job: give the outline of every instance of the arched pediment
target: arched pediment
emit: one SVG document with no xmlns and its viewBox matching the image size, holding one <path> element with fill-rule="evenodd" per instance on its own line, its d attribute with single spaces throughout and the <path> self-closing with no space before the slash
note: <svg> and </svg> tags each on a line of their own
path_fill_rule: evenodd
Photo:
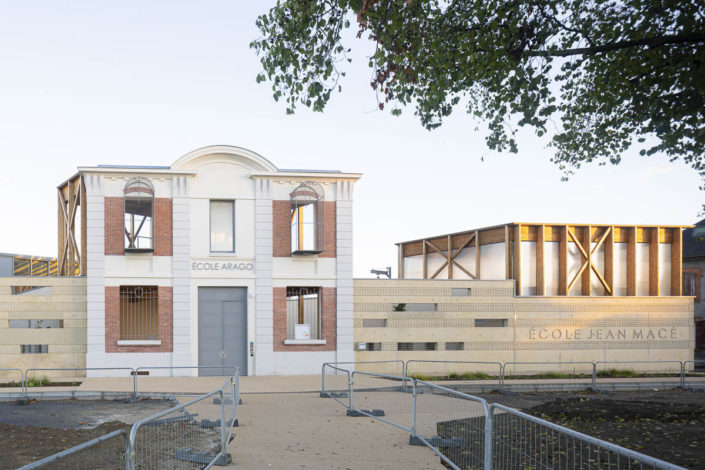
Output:
<svg viewBox="0 0 705 470">
<path fill-rule="evenodd" d="M 204 147 L 193 151 L 183 156 L 171 165 L 172 170 L 185 170 L 194 169 L 202 165 L 217 161 L 225 162 L 230 161 L 234 164 L 247 167 L 253 171 L 272 172 L 277 172 L 278 170 L 275 165 L 265 158 L 256 153 L 246 149 L 234 146 L 222 145 Z"/>
</svg>

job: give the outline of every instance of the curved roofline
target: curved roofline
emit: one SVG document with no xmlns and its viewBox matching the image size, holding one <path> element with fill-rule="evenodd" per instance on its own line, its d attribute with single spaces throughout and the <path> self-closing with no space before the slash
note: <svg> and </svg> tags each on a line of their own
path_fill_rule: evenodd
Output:
<svg viewBox="0 0 705 470">
<path fill-rule="evenodd" d="M 250 150 L 240 147 L 228 145 L 214 145 L 200 148 L 192 151 L 179 158 L 171 165 L 171 169 L 177 169 L 181 168 L 188 163 L 198 158 L 213 154 L 227 154 L 239 156 L 251 160 L 271 172 L 278 172 L 277 167 L 270 161 L 264 157 Z"/>
</svg>

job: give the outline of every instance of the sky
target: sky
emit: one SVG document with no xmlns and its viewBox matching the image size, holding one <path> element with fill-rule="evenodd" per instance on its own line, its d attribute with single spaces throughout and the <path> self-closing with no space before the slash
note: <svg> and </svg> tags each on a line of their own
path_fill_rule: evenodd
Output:
<svg viewBox="0 0 705 470">
<path fill-rule="evenodd" d="M 334 95 L 324 114 L 301 108 L 294 116 L 286 116 L 284 104 L 273 101 L 269 85 L 254 83 L 261 66 L 249 42 L 258 37 L 254 19 L 274 2 L 192 1 L 0 1 L 0 212 L 0 252 L 56 256 L 57 186 L 76 172 L 77 167 L 101 164 L 169 165 L 181 156 L 204 145 L 229 144 L 253 150 L 282 168 L 332 169 L 363 173 L 354 194 L 354 276 L 369 277 L 371 269 L 391 266 L 396 276 L 396 242 L 511 222 L 642 224 L 689 224 L 697 221 L 703 198 L 698 175 L 682 163 L 670 163 L 665 156 L 639 157 L 636 150 L 626 153 L 620 166 L 587 165 L 565 183 L 558 168 L 551 161 L 547 140 L 527 131 L 520 134 L 518 155 L 487 151 L 481 125 L 459 109 L 438 130 L 426 131 L 407 108 L 400 118 L 378 110 L 367 64 L 370 44 L 351 37 L 345 43 L 354 49 L 341 94 Z"/>
</svg>

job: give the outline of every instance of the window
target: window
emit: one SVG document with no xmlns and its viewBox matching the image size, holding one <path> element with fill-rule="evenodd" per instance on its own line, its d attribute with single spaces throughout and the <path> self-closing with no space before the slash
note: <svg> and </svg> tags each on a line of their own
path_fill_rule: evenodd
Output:
<svg viewBox="0 0 705 470">
<path fill-rule="evenodd" d="M 387 320 L 385 319 L 363 319 L 363 327 L 386 327 L 387 325 Z"/>
<path fill-rule="evenodd" d="M 445 349 L 449 351 L 459 351 L 464 350 L 464 343 L 462 342 L 446 342 L 445 345 Z"/>
<path fill-rule="evenodd" d="M 158 340 L 158 294 L 157 287 L 153 286 L 120 286 L 120 340 Z"/>
<path fill-rule="evenodd" d="M 317 287 L 287 287 L 287 339 L 321 339 L 320 333 L 321 329 L 321 314 L 320 289 Z"/>
<path fill-rule="evenodd" d="M 49 271 L 49 262 L 41 260 L 32 260 L 31 269 L 31 276 L 47 276 Z"/>
<path fill-rule="evenodd" d="M 471 296 L 471 289 L 469 288 L 451 288 L 451 296 Z"/>
<path fill-rule="evenodd" d="M 14 263 L 13 276 L 31 276 L 31 260 L 23 258 L 14 258 Z"/>
<path fill-rule="evenodd" d="M 316 182 L 305 182 L 298 186 L 290 195 L 291 221 L 291 254 L 314 254 L 321 253 L 324 248 L 325 229 L 324 224 L 325 216 L 324 193 L 322 187 Z"/>
<path fill-rule="evenodd" d="M 22 344 L 21 347 L 21 354 L 48 354 L 48 345 L 44 344 Z"/>
<path fill-rule="evenodd" d="M 216 201 L 210 201 L 210 252 L 235 252 L 234 237 L 234 201 Z"/>
<path fill-rule="evenodd" d="M 369 343 L 365 343 L 366 350 L 369 351 L 381 351 L 382 349 L 382 344 L 378 342 L 377 343 L 371 342 Z"/>
<path fill-rule="evenodd" d="M 23 328 L 40 329 L 47 328 L 45 329 L 56 328 L 63 328 L 63 320 L 48 319 L 40 320 L 11 319 L 9 322 L 9 328 Z"/>
<path fill-rule="evenodd" d="M 437 343 L 431 342 L 405 342 L 397 344 L 397 351 L 433 351 L 437 350 Z"/>
<path fill-rule="evenodd" d="M 124 217 L 125 251 L 139 252 L 142 251 L 153 251 L 153 225 L 154 191 L 152 186 L 145 178 L 135 178 L 127 182 L 124 191 Z"/>
<path fill-rule="evenodd" d="M 507 319 L 475 319 L 475 327 L 507 327 Z"/>
</svg>

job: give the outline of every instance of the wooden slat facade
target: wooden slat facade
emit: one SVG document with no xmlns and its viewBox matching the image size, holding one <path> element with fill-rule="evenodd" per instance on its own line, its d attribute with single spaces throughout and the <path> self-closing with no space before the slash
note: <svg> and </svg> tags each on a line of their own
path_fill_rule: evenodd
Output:
<svg viewBox="0 0 705 470">
<path fill-rule="evenodd" d="M 637 243 L 648 244 L 649 253 L 648 280 L 648 296 L 666 295 L 677 296 L 682 295 L 682 230 L 691 226 L 628 226 L 592 224 L 564 224 L 510 223 L 504 225 L 489 227 L 398 243 L 399 261 L 399 278 L 404 278 L 404 258 L 422 255 L 423 279 L 436 279 L 445 269 L 448 279 L 460 278 L 481 279 L 481 247 L 504 242 L 505 263 L 504 270 L 506 279 L 513 279 L 518 293 L 522 293 L 522 285 L 527 286 L 530 279 L 522 279 L 522 251 L 521 242 L 533 242 L 537 243 L 535 257 L 536 295 L 545 296 L 547 291 L 547 254 L 545 243 L 558 242 L 558 272 L 551 278 L 558 280 L 558 295 L 565 296 L 577 285 L 583 296 L 592 295 L 598 282 L 606 296 L 615 295 L 615 243 L 623 243 L 626 248 L 626 265 L 620 272 L 626 272 L 626 296 L 637 296 Z M 670 244 L 671 283 L 670 292 L 664 292 L 660 284 L 661 256 L 660 248 L 661 244 Z M 463 265 L 459 255 L 469 247 L 475 247 L 475 267 Z M 433 252 L 443 256 L 445 261 L 434 273 L 429 273 L 428 258 Z M 580 260 L 578 271 L 569 272 L 569 259 L 576 249 Z"/>
</svg>

